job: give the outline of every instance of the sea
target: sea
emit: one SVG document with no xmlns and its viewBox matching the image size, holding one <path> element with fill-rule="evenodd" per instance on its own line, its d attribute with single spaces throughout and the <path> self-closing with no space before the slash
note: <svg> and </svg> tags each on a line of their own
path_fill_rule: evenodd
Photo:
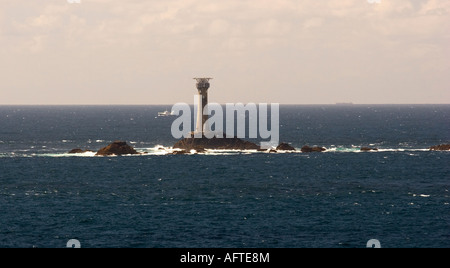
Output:
<svg viewBox="0 0 450 268">
<path fill-rule="evenodd" d="M 0 248 L 65 248 L 69 240 L 76 239 L 83 248 L 364 248 L 369 240 L 376 239 L 382 248 L 450 248 L 450 151 L 429 151 L 428 147 L 450 142 L 450 105 L 281 105 L 279 117 L 280 140 L 297 148 L 298 152 L 218 151 L 212 150 L 197 154 L 171 155 L 172 147 L 177 140 L 171 136 L 171 126 L 176 116 L 158 117 L 158 113 L 172 106 L 0 106 Z M 116 140 L 125 141 L 143 155 L 99 157 L 95 153 L 67 154 L 71 149 L 78 148 L 96 151 Z M 320 153 L 301 153 L 300 148 L 305 145 L 326 147 L 327 151 Z M 379 151 L 361 152 L 360 147 L 374 147 Z"/>
</svg>

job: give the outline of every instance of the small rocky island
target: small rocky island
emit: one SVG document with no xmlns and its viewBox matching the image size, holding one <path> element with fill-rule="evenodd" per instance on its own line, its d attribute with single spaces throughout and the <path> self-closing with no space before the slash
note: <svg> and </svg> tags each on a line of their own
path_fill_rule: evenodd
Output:
<svg viewBox="0 0 450 268">
<path fill-rule="evenodd" d="M 296 149 L 290 145 L 286 143 L 282 143 L 276 147 L 276 151 L 280 150 L 285 151 L 296 151 Z"/>
<path fill-rule="evenodd" d="M 98 156 L 103 156 L 122 155 L 135 155 L 140 154 L 134 148 L 130 146 L 124 141 L 114 141 L 114 142 L 103 148 L 98 151 L 95 155 Z M 83 150 L 78 148 L 70 151 L 69 150 L 69 154 L 76 154 L 88 152 L 94 152 L 90 150 Z"/>
<path fill-rule="evenodd" d="M 301 148 L 301 152 L 306 153 L 318 152 L 322 152 L 326 151 L 326 148 L 320 147 L 315 146 L 315 147 L 304 146 Z"/>
<path fill-rule="evenodd" d="M 134 155 L 139 154 L 133 147 L 129 146 L 126 142 L 122 141 L 114 141 L 114 142 L 107 146 L 99 150 L 96 154 L 98 156 L 121 155 Z"/>
<path fill-rule="evenodd" d="M 432 151 L 450 151 L 450 144 L 443 144 L 439 145 L 433 146 L 429 148 L 431 152 Z"/>
</svg>

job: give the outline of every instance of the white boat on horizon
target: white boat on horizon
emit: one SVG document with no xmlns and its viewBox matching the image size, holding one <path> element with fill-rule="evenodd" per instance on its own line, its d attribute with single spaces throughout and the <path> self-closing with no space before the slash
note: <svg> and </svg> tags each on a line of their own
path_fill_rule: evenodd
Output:
<svg viewBox="0 0 450 268">
<path fill-rule="evenodd" d="M 170 112 L 167 110 L 163 112 L 158 112 L 158 116 L 161 117 L 169 116 L 173 116 L 175 115 L 173 111 L 171 112 Z"/>
</svg>

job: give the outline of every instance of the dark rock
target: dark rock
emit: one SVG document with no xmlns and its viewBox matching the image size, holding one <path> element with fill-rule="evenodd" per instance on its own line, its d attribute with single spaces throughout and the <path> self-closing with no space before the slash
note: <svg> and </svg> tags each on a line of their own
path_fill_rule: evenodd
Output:
<svg viewBox="0 0 450 268">
<path fill-rule="evenodd" d="M 194 150 L 196 151 L 194 152 L 199 153 L 204 153 L 207 151 L 203 148 L 198 148 Z"/>
<path fill-rule="evenodd" d="M 363 147 L 359 150 L 366 152 L 373 151 L 378 151 L 378 149 L 377 148 Z"/>
<path fill-rule="evenodd" d="M 67 153 L 72 154 L 78 154 L 88 152 L 94 152 L 91 150 L 84 150 L 77 148 L 75 149 L 73 149 Z"/>
<path fill-rule="evenodd" d="M 73 149 L 67 153 L 72 154 L 76 154 L 83 153 L 86 151 L 78 148 L 75 149 Z"/>
<path fill-rule="evenodd" d="M 326 151 L 326 149 L 322 147 L 315 147 L 303 146 L 301 149 L 301 150 L 303 153 L 320 152 Z"/>
<path fill-rule="evenodd" d="M 189 151 L 193 149 L 199 152 L 203 151 L 206 149 L 211 149 L 234 150 L 257 150 L 261 148 L 254 143 L 237 138 L 236 137 L 232 138 L 220 138 L 214 137 L 210 139 L 205 137 L 201 138 L 196 138 L 190 137 L 192 138 L 185 138 L 177 142 L 173 147 L 174 148 L 183 149 Z"/>
<path fill-rule="evenodd" d="M 440 144 L 442 145 L 438 145 L 430 147 L 430 151 L 450 151 L 450 144 Z"/>
<path fill-rule="evenodd" d="M 130 155 L 139 154 L 133 147 L 129 146 L 126 142 L 122 141 L 116 141 L 111 144 L 99 150 L 96 154 L 98 156 L 119 155 Z"/>
<path fill-rule="evenodd" d="M 185 150 L 182 150 L 178 151 L 174 151 L 170 154 L 173 155 L 182 155 L 187 154 L 187 151 Z"/>
<path fill-rule="evenodd" d="M 281 143 L 277 148 L 276 146 L 276 150 L 292 151 L 295 151 L 295 148 L 286 143 Z"/>
</svg>

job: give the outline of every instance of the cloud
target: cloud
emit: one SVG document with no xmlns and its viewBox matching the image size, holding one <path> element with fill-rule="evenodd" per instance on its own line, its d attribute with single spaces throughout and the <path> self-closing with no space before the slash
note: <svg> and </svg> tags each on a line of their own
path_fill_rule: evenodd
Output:
<svg viewBox="0 0 450 268">
<path fill-rule="evenodd" d="M 30 79 L 42 81 L 42 87 L 61 86 L 65 75 L 53 66 L 63 66 L 68 62 L 76 62 L 76 67 L 70 67 L 80 87 L 90 87 L 94 81 L 111 80 L 110 86 L 117 89 L 128 86 L 121 77 L 141 90 L 147 88 L 148 83 L 169 88 L 179 94 L 185 94 L 172 76 L 191 76 L 200 73 L 223 76 L 223 87 L 235 88 L 233 81 L 264 93 L 261 98 L 274 97 L 273 87 L 281 88 L 280 83 L 293 95 L 297 94 L 291 86 L 319 88 L 327 92 L 327 87 L 361 88 L 361 78 L 375 86 L 381 84 L 380 79 L 388 76 L 393 79 L 392 84 L 399 85 L 402 80 L 386 74 L 398 73 L 398 77 L 410 76 L 419 85 L 431 80 L 437 91 L 450 82 L 440 70 L 449 70 L 449 62 L 445 60 L 449 53 L 450 2 L 438 0 L 381 0 L 381 4 L 370 4 L 364 0 L 276 0 L 232 0 L 222 1 L 200 0 L 126 0 L 85 0 L 80 4 L 68 4 L 66 0 L 50 1 L 1 1 L 0 6 L 0 39 L 2 43 L 2 54 L 19 66 L 28 64 L 31 54 L 36 59 L 29 73 L 24 74 Z M 2 62 L 0 66 L 11 74 L 4 82 L 8 85 L 24 84 Z M 169 104 L 176 93 L 161 97 Z M 216 92 L 226 101 L 230 92 Z M 278 78 L 276 82 L 265 78 L 274 76 Z M 253 98 L 259 94 L 249 93 Z"/>
<path fill-rule="evenodd" d="M 314 28 L 322 26 L 324 22 L 323 18 L 317 17 L 312 17 L 314 18 L 307 19 L 303 24 L 304 29 L 307 29 Z"/>
<path fill-rule="evenodd" d="M 53 34 L 63 44 L 73 44 L 64 40 L 85 39 L 89 45 L 114 45 L 147 44 L 149 40 L 179 40 L 181 35 L 184 41 L 192 41 L 196 39 L 209 39 L 213 36 L 219 36 L 227 40 L 241 38 L 249 42 L 263 38 L 278 38 L 289 39 L 293 37 L 312 34 L 320 36 L 320 32 L 312 33 L 311 30 L 320 28 L 325 35 L 334 30 L 345 31 L 345 27 L 373 31 L 382 36 L 400 36 L 406 34 L 420 34 L 429 35 L 443 29 L 438 26 L 449 21 L 444 15 L 448 14 L 449 4 L 434 0 L 424 1 L 418 8 L 409 1 L 384 1 L 380 4 L 372 5 L 359 0 L 319 1 L 312 0 L 298 1 L 288 0 L 276 1 L 262 0 L 257 2 L 248 0 L 241 1 L 233 0 L 217 2 L 203 0 L 133 1 L 118 1 L 92 0 L 78 5 L 52 2 L 46 5 L 30 4 L 29 16 L 15 19 L 10 31 L 30 35 Z M 132 42 L 124 42 L 124 38 L 132 39 Z M 277 44 L 276 40 L 268 43 Z M 158 42 L 163 45 L 168 42 Z"/>
<path fill-rule="evenodd" d="M 228 33 L 230 29 L 230 24 L 227 20 L 221 19 L 214 19 L 209 26 L 209 30 L 208 32 L 212 35 L 223 35 Z"/>
</svg>

